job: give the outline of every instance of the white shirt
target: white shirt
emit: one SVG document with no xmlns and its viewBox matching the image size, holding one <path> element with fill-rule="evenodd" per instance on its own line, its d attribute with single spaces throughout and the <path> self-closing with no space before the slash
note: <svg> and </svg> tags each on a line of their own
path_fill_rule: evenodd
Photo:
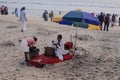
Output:
<svg viewBox="0 0 120 80">
<path fill-rule="evenodd" d="M 66 55 L 69 51 L 64 49 L 64 44 L 62 40 L 60 41 L 59 45 L 57 45 L 57 47 L 53 44 L 57 44 L 58 42 L 58 41 L 59 40 L 55 41 L 52 43 L 52 47 L 56 49 L 55 50 L 56 55 L 60 60 L 64 60 L 63 55 Z"/>
<path fill-rule="evenodd" d="M 64 44 L 62 40 L 60 41 L 60 43 L 59 43 L 60 45 L 57 45 L 57 47 L 54 44 L 57 44 L 58 43 L 58 40 L 55 41 L 52 43 L 52 47 L 54 47 L 55 49 L 64 49 Z M 58 47 L 58 48 L 57 47 Z"/>
<path fill-rule="evenodd" d="M 26 14 L 25 10 L 22 10 L 20 13 L 20 20 L 23 22 L 27 21 L 26 20 Z"/>
</svg>

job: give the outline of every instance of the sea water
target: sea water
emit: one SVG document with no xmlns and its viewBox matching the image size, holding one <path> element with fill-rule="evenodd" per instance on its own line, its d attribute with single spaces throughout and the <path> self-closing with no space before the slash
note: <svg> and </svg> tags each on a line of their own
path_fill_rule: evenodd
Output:
<svg viewBox="0 0 120 80">
<path fill-rule="evenodd" d="M 8 7 L 9 9 L 9 13 L 13 13 L 11 12 L 14 11 L 15 8 L 18 8 L 20 11 L 20 8 L 24 6 L 25 8 L 26 6 L 26 11 L 27 15 L 33 15 L 33 16 L 37 15 L 41 16 L 44 11 L 44 10 L 48 10 L 48 12 L 53 11 L 54 11 L 55 14 L 58 14 L 60 10 L 61 11 L 67 11 L 79 9 L 83 11 L 89 12 L 92 13 L 94 12 L 95 13 L 105 12 L 104 13 L 116 14 L 120 15 L 120 0 L 0 0 L 0 6 L 4 5 Z"/>
</svg>

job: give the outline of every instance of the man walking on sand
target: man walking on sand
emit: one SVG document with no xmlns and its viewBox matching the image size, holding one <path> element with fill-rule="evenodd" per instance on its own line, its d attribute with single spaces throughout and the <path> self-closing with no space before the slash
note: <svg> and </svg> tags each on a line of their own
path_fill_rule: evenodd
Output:
<svg viewBox="0 0 120 80">
<path fill-rule="evenodd" d="M 26 29 L 26 20 L 27 22 L 26 16 L 25 7 L 22 7 L 20 11 L 20 15 L 21 27 L 22 27 L 21 32 L 24 32 Z"/>
</svg>

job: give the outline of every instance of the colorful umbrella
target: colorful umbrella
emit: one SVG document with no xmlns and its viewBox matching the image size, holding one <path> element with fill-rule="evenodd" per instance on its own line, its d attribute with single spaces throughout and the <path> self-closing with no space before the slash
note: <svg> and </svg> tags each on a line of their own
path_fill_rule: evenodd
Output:
<svg viewBox="0 0 120 80">
<path fill-rule="evenodd" d="M 73 22 L 73 26 L 75 27 L 88 28 L 88 24 L 83 21 L 81 22 Z"/>
<path fill-rule="evenodd" d="M 61 14 L 55 15 L 53 19 L 53 22 L 58 22 L 62 21 L 63 16 L 67 13 L 69 12 L 63 11 L 65 12 L 61 12 Z"/>
<path fill-rule="evenodd" d="M 82 22 L 84 19 L 85 23 L 96 25 L 99 25 L 100 24 L 100 20 L 99 22 L 98 18 L 95 17 L 90 13 L 82 11 L 71 11 L 69 12 L 65 15 L 63 16 L 63 20 L 66 21 L 78 22 Z"/>
<path fill-rule="evenodd" d="M 73 26 L 75 27 L 79 27 L 87 29 L 86 28 L 93 30 L 100 30 L 100 27 L 96 25 L 86 23 L 83 21 L 81 22 L 73 22 Z"/>
</svg>

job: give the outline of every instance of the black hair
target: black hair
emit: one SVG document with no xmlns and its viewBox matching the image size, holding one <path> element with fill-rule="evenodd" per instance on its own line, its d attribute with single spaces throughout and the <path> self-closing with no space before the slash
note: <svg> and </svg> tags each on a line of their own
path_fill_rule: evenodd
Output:
<svg viewBox="0 0 120 80">
<path fill-rule="evenodd" d="M 22 7 L 20 10 L 20 11 L 25 10 L 25 7 Z"/>
<path fill-rule="evenodd" d="M 62 38 L 62 35 L 60 34 L 57 36 L 60 38 Z"/>
<path fill-rule="evenodd" d="M 36 43 L 37 39 L 34 35 L 33 37 Z"/>
<path fill-rule="evenodd" d="M 101 12 L 101 16 L 103 13 L 104 12 Z"/>
<path fill-rule="evenodd" d="M 22 10 L 25 10 L 25 7 L 23 7 Z"/>
</svg>

